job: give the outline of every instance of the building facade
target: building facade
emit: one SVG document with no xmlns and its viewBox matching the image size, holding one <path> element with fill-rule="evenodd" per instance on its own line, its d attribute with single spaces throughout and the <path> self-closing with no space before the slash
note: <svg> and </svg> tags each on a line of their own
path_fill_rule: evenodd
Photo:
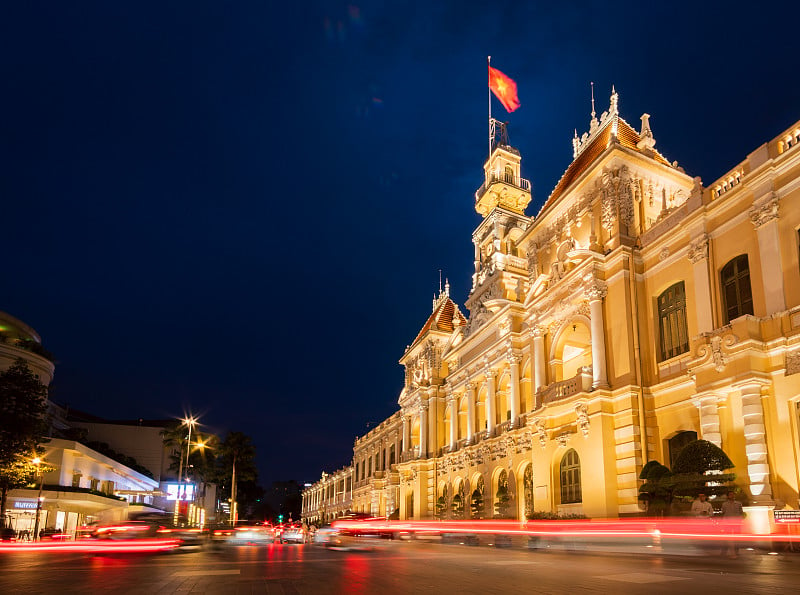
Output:
<svg viewBox="0 0 800 595">
<path fill-rule="evenodd" d="M 36 484 L 26 488 L 13 489 L 9 493 L 6 524 L 19 533 L 27 530 L 32 536 L 39 514 L 38 529 L 55 529 L 74 537 L 78 528 L 86 524 L 112 522 L 127 519 L 130 511 L 153 511 L 153 493 L 158 489 L 158 482 L 78 442 L 56 438 L 52 438 L 42 446 L 46 452 L 43 458 L 42 473 Z"/>
<path fill-rule="evenodd" d="M 392 444 L 391 431 L 400 427 L 399 458 L 367 486 L 358 469 L 353 503 L 375 514 L 388 514 L 380 504 L 386 481 L 396 481 L 395 495 L 399 518 L 507 516 L 520 519 L 537 510 L 605 518 L 638 513 L 639 472 L 650 459 L 670 466 L 684 444 L 699 437 L 721 446 L 735 464 L 736 484 L 747 501 L 752 519 L 765 519 L 774 505 L 797 508 L 800 474 L 800 200 L 800 122 L 758 148 L 719 179 L 706 186 L 660 153 L 646 113 L 637 131 L 619 115 L 619 96 L 613 91 L 608 111 L 591 119 L 588 132 L 573 138 L 573 160 L 536 216 L 525 213 L 531 198 L 529 182 L 520 176 L 521 154 L 503 138 L 494 142 L 474 203 L 483 220 L 472 234 L 475 264 L 464 316 L 445 289 L 434 302 L 433 312 L 400 360 L 406 376 L 391 430 L 357 439 L 355 465 L 364 460 L 361 446 L 379 440 Z"/>
<path fill-rule="evenodd" d="M 302 520 L 305 524 L 318 526 L 328 523 L 352 510 L 353 498 L 353 466 L 348 466 L 331 473 L 323 472 L 320 480 L 305 489 L 302 493 Z"/>
</svg>

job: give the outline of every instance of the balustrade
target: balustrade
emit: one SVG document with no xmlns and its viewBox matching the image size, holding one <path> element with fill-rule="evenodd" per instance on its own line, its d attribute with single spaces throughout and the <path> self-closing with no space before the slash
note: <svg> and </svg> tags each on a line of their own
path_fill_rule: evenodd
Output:
<svg viewBox="0 0 800 595">
<path fill-rule="evenodd" d="M 543 388 L 537 393 L 538 399 L 541 404 L 546 404 L 556 402 L 581 392 L 590 392 L 592 385 L 592 370 L 591 366 L 585 366 L 578 369 L 578 373 L 574 377 L 561 381 L 553 383 Z"/>
</svg>

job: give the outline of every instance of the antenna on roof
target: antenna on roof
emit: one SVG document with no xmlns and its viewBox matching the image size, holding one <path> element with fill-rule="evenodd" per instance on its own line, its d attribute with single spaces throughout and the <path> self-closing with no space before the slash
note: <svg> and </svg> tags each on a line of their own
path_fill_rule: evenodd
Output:
<svg viewBox="0 0 800 595">
<path fill-rule="evenodd" d="M 593 89 L 594 83 L 590 81 L 591 93 L 591 108 L 592 106 L 591 115 L 592 119 L 595 119 L 596 115 L 595 108 L 595 102 Z"/>
<path fill-rule="evenodd" d="M 443 270 L 439 269 L 439 294 L 443 293 L 442 292 L 442 271 Z"/>
</svg>

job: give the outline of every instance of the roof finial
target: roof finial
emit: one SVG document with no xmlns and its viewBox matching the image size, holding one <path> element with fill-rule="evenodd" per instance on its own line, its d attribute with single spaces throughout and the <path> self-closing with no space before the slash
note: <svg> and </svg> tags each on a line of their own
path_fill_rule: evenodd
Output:
<svg viewBox="0 0 800 595">
<path fill-rule="evenodd" d="M 446 277 L 445 282 L 445 296 L 449 297 L 450 288 L 449 281 Z"/>
<path fill-rule="evenodd" d="M 574 134 L 574 136 L 572 140 L 573 150 L 573 159 L 577 157 L 580 151 L 580 141 L 577 134 L 577 129 L 575 129 Z"/>
<path fill-rule="evenodd" d="M 442 271 L 443 270 L 439 269 L 439 292 L 440 296 L 442 292 Z"/>
<path fill-rule="evenodd" d="M 610 115 L 614 115 L 618 113 L 618 94 L 615 89 L 615 87 L 612 83 L 612 91 L 610 99 L 610 109 L 609 111 Z"/>
<path fill-rule="evenodd" d="M 591 108 L 592 106 L 591 115 L 592 119 L 594 119 L 596 115 L 595 108 L 595 102 L 593 89 L 594 87 L 594 83 L 590 81 L 591 93 Z"/>
</svg>

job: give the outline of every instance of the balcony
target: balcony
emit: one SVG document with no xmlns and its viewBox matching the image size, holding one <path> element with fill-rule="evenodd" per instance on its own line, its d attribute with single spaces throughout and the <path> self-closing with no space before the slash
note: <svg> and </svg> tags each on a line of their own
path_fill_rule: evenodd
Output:
<svg viewBox="0 0 800 595">
<path fill-rule="evenodd" d="M 480 198 L 485 194 L 489 187 L 496 183 L 500 183 L 507 184 L 525 191 L 530 191 L 531 187 L 529 180 L 516 176 L 503 174 L 497 175 L 492 173 L 487 181 L 476 191 L 475 196 L 476 203 L 479 202 Z"/>
<path fill-rule="evenodd" d="M 495 435 L 499 435 L 508 431 L 513 428 L 512 420 L 509 420 L 497 425 L 495 429 Z"/>
<path fill-rule="evenodd" d="M 419 457 L 419 446 L 415 446 L 411 449 L 406 451 L 401 454 L 401 462 L 405 462 L 418 459 Z"/>
<path fill-rule="evenodd" d="M 541 389 L 537 394 L 537 399 L 541 405 L 557 402 L 582 392 L 590 392 L 592 385 L 592 370 L 591 366 L 586 366 L 579 369 L 577 374 L 573 377 L 559 382 L 553 383 Z"/>
</svg>

